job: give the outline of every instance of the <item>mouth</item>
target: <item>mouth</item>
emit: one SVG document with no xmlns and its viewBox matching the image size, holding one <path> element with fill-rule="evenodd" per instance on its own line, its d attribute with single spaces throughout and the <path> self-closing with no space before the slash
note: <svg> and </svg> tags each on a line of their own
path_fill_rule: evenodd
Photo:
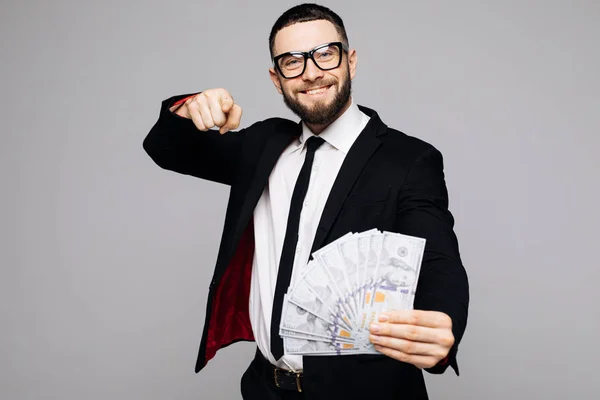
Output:
<svg viewBox="0 0 600 400">
<path fill-rule="evenodd" d="M 303 94 L 310 96 L 317 96 L 325 94 L 333 85 L 326 85 L 328 86 L 323 86 L 302 91 L 299 92 Z"/>
</svg>

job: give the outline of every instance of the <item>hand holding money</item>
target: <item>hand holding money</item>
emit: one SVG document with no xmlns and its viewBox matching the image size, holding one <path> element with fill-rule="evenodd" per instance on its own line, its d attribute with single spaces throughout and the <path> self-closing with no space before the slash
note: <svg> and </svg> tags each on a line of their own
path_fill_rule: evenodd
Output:
<svg viewBox="0 0 600 400">
<path fill-rule="evenodd" d="M 419 368 L 429 368 L 434 366 L 447 356 L 455 340 L 452 331 L 452 321 L 447 314 L 435 311 L 411 310 L 398 310 L 385 312 L 380 314 L 377 323 L 371 324 L 370 329 L 371 334 L 369 339 L 374 345 L 376 350 L 397 360 L 415 365 Z"/>
<path fill-rule="evenodd" d="M 387 310 L 412 310 L 426 239 L 373 229 L 362 233 L 349 233 L 313 253 L 313 258 L 291 283 L 285 296 L 279 334 L 283 338 L 285 354 L 312 355 L 338 355 L 381 354 L 370 340 L 369 325 Z"/>
</svg>

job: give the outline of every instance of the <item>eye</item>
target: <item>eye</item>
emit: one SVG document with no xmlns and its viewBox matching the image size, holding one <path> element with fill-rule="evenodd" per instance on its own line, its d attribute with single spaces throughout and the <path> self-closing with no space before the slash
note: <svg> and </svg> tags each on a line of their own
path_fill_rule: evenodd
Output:
<svg viewBox="0 0 600 400">
<path fill-rule="evenodd" d="M 289 67 L 294 66 L 300 63 L 300 61 L 296 59 L 290 59 L 285 62 L 284 66 Z"/>
<path fill-rule="evenodd" d="M 315 56 L 317 59 L 326 60 L 332 59 L 336 57 L 337 57 L 337 48 L 333 47 L 323 47 L 325 48 L 318 49 L 316 52 Z"/>
</svg>

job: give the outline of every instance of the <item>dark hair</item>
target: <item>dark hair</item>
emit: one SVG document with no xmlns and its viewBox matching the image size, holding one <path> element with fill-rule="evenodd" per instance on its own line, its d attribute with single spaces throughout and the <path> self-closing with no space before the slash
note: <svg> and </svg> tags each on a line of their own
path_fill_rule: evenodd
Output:
<svg viewBox="0 0 600 400">
<path fill-rule="evenodd" d="M 282 14 L 277 20 L 273 26 L 269 36 L 269 46 L 271 58 L 274 56 L 274 47 L 275 37 L 278 32 L 284 28 L 297 23 L 319 20 L 325 20 L 330 22 L 334 25 L 342 40 L 342 42 L 348 45 L 348 39 L 342 19 L 334 12 L 328 8 L 317 4 L 309 3 L 304 3 L 289 9 Z"/>
</svg>

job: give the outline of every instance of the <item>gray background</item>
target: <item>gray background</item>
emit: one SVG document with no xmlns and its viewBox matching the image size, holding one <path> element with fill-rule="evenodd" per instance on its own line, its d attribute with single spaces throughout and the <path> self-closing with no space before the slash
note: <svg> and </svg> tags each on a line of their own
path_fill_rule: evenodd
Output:
<svg viewBox="0 0 600 400">
<path fill-rule="evenodd" d="M 1 158 L 0 399 L 238 399 L 240 376 L 252 357 L 253 344 L 241 343 L 222 350 L 198 376 L 193 371 L 203 321 L 207 289 L 216 256 L 228 192 L 227 187 L 163 171 L 142 152 L 142 140 L 158 116 L 160 102 L 171 95 L 215 87 L 227 87 L 244 110 L 243 125 L 274 115 L 291 117 L 269 80 L 267 37 L 272 23 L 292 2 L 129 1 L 2 1 L 0 28 Z M 456 227 L 471 285 L 470 320 L 459 355 L 461 375 L 426 376 L 432 399 L 596 399 L 600 390 L 599 361 L 598 273 L 599 177 L 600 7 L 599 1 L 442 1 L 351 2 L 324 1 L 343 17 L 359 59 L 354 95 L 357 102 L 376 109 L 387 124 L 431 142 L 443 152 Z"/>
</svg>

